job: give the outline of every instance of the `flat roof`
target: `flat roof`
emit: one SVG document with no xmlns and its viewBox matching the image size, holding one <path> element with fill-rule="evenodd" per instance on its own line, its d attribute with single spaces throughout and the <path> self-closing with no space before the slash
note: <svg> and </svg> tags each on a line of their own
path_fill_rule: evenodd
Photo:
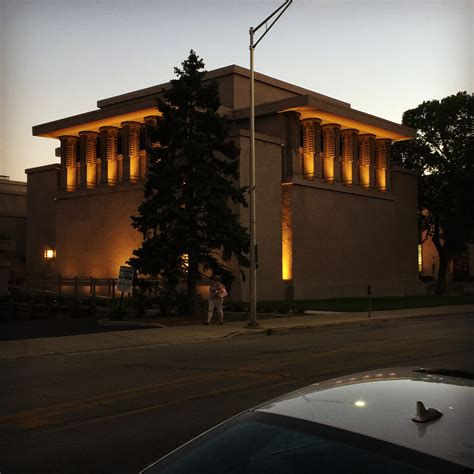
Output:
<svg viewBox="0 0 474 474">
<path fill-rule="evenodd" d="M 256 105 L 256 116 L 292 110 L 298 111 L 303 118 L 313 117 L 317 116 L 325 122 L 331 121 L 340 123 L 347 128 L 356 128 L 362 133 L 372 133 L 376 135 L 399 140 L 414 138 L 416 131 L 393 122 L 351 108 L 350 104 L 330 97 L 259 73 L 255 73 L 255 81 L 263 83 L 293 93 L 293 97 Z M 159 115 L 156 105 L 156 99 L 165 90 L 170 87 L 171 82 L 165 83 L 97 101 L 98 109 L 88 112 L 33 126 L 33 135 L 53 138 L 57 138 L 63 135 L 76 135 L 81 131 L 87 129 L 96 131 L 103 126 L 118 126 L 125 121 L 143 121 L 143 117 L 150 115 Z M 237 75 L 247 78 L 251 77 L 249 69 L 234 65 L 223 67 L 206 73 L 205 80 L 217 79 L 231 75 Z M 221 112 L 233 119 L 241 120 L 249 117 L 249 107 L 232 111 L 223 107 Z"/>
<path fill-rule="evenodd" d="M 371 133 L 377 136 L 388 138 L 395 140 L 403 140 L 415 138 L 416 134 L 416 130 L 382 118 L 355 109 L 340 106 L 323 101 L 312 95 L 302 95 L 255 106 L 255 117 L 284 112 L 293 111 L 300 113 L 302 119 L 313 118 L 318 118 L 322 119 L 322 123 L 339 123 L 345 128 L 353 128 L 359 130 L 360 133 Z M 245 107 L 234 112 L 234 119 L 239 120 L 248 118 L 250 113 L 250 107 Z"/>
</svg>

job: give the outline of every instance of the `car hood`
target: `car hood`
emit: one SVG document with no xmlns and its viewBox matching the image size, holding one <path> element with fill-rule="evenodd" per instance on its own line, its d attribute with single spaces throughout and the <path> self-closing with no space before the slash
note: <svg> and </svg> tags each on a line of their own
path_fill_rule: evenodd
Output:
<svg viewBox="0 0 474 474">
<path fill-rule="evenodd" d="M 311 385 L 301 390 L 296 391 L 257 408 L 256 411 L 278 414 L 331 426 L 389 442 L 473 468 L 474 464 L 473 422 L 474 404 L 474 385 L 472 380 L 426 372 L 416 372 L 411 368 L 393 368 L 350 375 Z M 416 405 L 417 401 L 422 401 L 426 408 L 435 408 L 443 414 L 440 418 L 426 423 L 417 423 L 412 420 L 416 414 Z"/>
</svg>

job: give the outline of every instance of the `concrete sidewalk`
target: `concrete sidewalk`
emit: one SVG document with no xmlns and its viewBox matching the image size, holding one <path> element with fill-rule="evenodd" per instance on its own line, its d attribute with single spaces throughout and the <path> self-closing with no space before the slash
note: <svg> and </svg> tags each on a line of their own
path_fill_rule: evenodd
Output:
<svg viewBox="0 0 474 474">
<path fill-rule="evenodd" d="M 259 329 L 246 329 L 247 321 L 234 321 L 219 325 L 214 322 L 211 326 L 197 325 L 143 329 L 137 330 L 119 331 L 58 337 L 16 340 L 12 341 L 0 341 L 0 361 L 6 361 L 33 357 L 50 356 L 135 347 L 208 341 L 240 336 L 244 335 L 269 334 L 322 327 L 358 324 L 365 324 L 371 321 L 406 318 L 413 318 L 452 314 L 471 313 L 474 320 L 474 305 L 460 305 L 424 308 L 419 308 L 372 312 L 370 320 L 367 313 L 321 313 L 261 320 Z"/>
</svg>

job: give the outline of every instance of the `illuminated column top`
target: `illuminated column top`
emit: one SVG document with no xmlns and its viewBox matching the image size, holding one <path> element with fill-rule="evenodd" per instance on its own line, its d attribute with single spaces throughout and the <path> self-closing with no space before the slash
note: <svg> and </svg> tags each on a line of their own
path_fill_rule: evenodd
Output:
<svg viewBox="0 0 474 474">
<path fill-rule="evenodd" d="M 323 168 L 323 177 L 325 181 L 331 183 L 335 181 L 340 181 L 341 177 L 341 173 L 339 160 L 340 156 L 340 149 L 339 136 L 341 125 L 336 123 L 330 123 L 322 125 L 323 158 L 324 159 Z"/>
<path fill-rule="evenodd" d="M 77 185 L 77 179 L 78 147 L 78 142 L 79 138 L 76 136 L 66 135 L 59 137 L 61 146 L 61 188 L 71 191 L 75 189 Z"/>
<path fill-rule="evenodd" d="M 284 122 L 284 131 L 285 135 L 284 138 L 285 147 L 284 152 L 283 175 L 283 179 L 290 179 L 294 174 L 298 175 L 302 175 L 302 165 L 299 152 L 300 144 L 300 113 L 293 111 L 283 112 Z"/>
</svg>

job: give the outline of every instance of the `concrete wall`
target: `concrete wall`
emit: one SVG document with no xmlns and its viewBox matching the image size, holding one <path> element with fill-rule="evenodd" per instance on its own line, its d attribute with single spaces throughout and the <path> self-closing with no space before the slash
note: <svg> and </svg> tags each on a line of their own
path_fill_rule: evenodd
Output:
<svg viewBox="0 0 474 474">
<path fill-rule="evenodd" d="M 258 299 L 282 299 L 284 295 L 283 284 L 281 278 L 281 162 L 281 148 L 280 141 L 274 137 L 256 134 L 256 210 L 258 257 Z M 241 152 L 240 172 L 242 186 L 249 186 L 249 141 L 248 132 L 241 130 L 240 144 Z M 248 279 L 242 283 L 242 291 L 241 296 L 244 301 L 249 301 L 249 283 Z M 249 222 L 248 208 L 241 208 L 241 225 L 248 226 Z"/>
<path fill-rule="evenodd" d="M 298 299 L 365 295 L 369 283 L 375 296 L 419 293 L 417 265 L 417 236 L 416 175 L 395 170 L 392 174 L 392 191 L 387 193 L 345 187 L 340 183 L 328 184 L 296 178 L 284 187 L 291 193 L 291 208 L 293 235 L 293 279 L 294 297 Z M 119 269 L 132 255 L 132 251 L 140 246 L 143 237 L 131 226 L 130 216 L 135 214 L 143 198 L 143 191 L 140 183 L 56 193 L 57 166 L 28 171 L 28 184 L 31 190 L 28 201 L 28 215 L 31 220 L 28 237 L 29 271 L 100 278 L 116 277 Z M 288 283 L 282 280 L 282 219 L 281 148 L 280 139 L 268 135 L 256 134 L 256 149 L 258 273 L 258 296 L 260 300 L 278 300 L 288 297 Z M 249 139 L 247 131 L 241 130 L 237 140 L 241 149 L 240 173 L 242 186 L 249 186 Z M 249 301 L 249 280 L 243 281 L 237 276 L 232 293 L 232 299 Z M 45 247 L 55 248 L 57 253 L 54 262 L 47 262 L 41 257 Z M 240 208 L 241 225 L 248 226 L 248 208 Z"/>
<path fill-rule="evenodd" d="M 295 96 L 295 93 L 272 85 L 261 82 L 256 79 L 255 82 L 255 104 L 257 105 L 266 102 L 270 102 Z M 245 107 L 249 107 L 250 103 L 250 81 L 248 77 L 244 77 L 236 74 L 234 77 L 234 108 L 238 109 Z"/>
<path fill-rule="evenodd" d="M 395 227 L 394 238 L 395 239 L 394 246 L 396 250 L 396 256 L 398 264 L 398 272 L 400 280 L 403 285 L 403 290 L 405 294 L 416 294 L 424 291 L 420 284 L 418 270 L 418 208 L 417 173 L 406 170 L 396 168 L 392 170 L 391 177 L 394 195 L 396 196 L 396 212 L 394 220 Z"/>
<path fill-rule="evenodd" d="M 45 248 L 56 249 L 56 224 L 55 220 L 56 212 L 56 200 L 59 175 L 59 165 L 54 164 L 26 170 L 27 174 L 28 191 L 27 196 L 27 244 L 26 248 L 27 266 L 27 271 L 32 274 L 41 273 L 52 274 L 56 274 L 56 265 L 54 259 L 46 261 L 43 256 Z"/>
<path fill-rule="evenodd" d="M 374 296 L 416 294 L 420 292 L 417 274 L 417 226 L 416 203 L 416 177 L 398 172 L 393 177 L 394 194 L 346 188 L 338 184 L 328 185 L 311 183 L 303 184 L 303 179 L 291 186 L 293 229 L 293 281 L 295 298 L 361 296 L 366 294 L 368 284 L 372 286 Z"/>
<path fill-rule="evenodd" d="M 8 281 L 14 273 L 16 280 L 20 280 L 24 277 L 26 262 L 26 183 L 0 178 L 0 266 L 1 276 L 0 291 L 3 295 L 7 291 Z"/>
<path fill-rule="evenodd" d="M 136 214 L 139 205 L 143 199 L 143 190 L 140 184 L 118 185 L 113 188 L 99 188 L 95 190 L 76 191 L 72 193 L 61 193 L 57 201 L 56 227 L 57 231 L 57 272 L 62 275 L 79 276 L 92 276 L 96 278 L 117 278 L 120 266 L 125 265 L 127 260 L 132 256 L 132 251 L 140 246 L 142 241 L 142 235 L 131 227 L 131 216 Z"/>
</svg>

